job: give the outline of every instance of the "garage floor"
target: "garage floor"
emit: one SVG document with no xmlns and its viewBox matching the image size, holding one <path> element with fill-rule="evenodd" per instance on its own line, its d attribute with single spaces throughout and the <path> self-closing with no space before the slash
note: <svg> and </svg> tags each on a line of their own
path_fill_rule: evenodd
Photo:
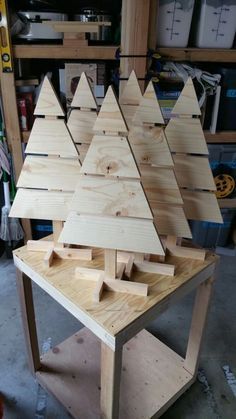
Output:
<svg viewBox="0 0 236 419">
<path fill-rule="evenodd" d="M 236 415 L 236 381 L 234 382 L 235 396 L 223 371 L 222 366 L 228 366 L 236 378 L 236 305 L 235 301 L 236 289 L 236 257 L 222 256 L 218 272 L 218 278 L 215 287 L 200 364 L 199 376 L 196 382 L 168 411 L 162 418 L 167 419 L 234 419 Z M 37 384 L 30 374 L 28 368 L 20 314 L 15 282 L 15 273 L 12 261 L 1 258 L 0 263 L 0 391 L 4 400 L 4 419 L 30 419 L 35 418 L 62 419 L 70 417 L 55 399 L 39 389 Z M 52 299 L 36 286 L 34 286 L 34 294 L 40 347 L 49 345 L 50 339 L 54 346 L 78 330 L 82 326 Z M 150 325 L 149 330 L 182 355 L 185 349 L 193 299 L 193 295 L 190 295 L 179 304 L 174 306 Z"/>
</svg>

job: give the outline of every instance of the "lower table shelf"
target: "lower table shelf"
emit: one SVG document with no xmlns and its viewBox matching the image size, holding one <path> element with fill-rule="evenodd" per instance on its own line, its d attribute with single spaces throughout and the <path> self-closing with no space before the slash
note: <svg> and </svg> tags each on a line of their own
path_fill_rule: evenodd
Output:
<svg viewBox="0 0 236 419">
<path fill-rule="evenodd" d="M 120 400 L 120 419 L 145 419 L 159 416 L 193 383 L 194 378 L 184 367 L 184 359 L 177 354 L 145 330 L 144 330 L 124 345 L 123 350 L 123 355 Z M 42 369 L 36 373 L 37 378 L 41 385 L 53 394 L 68 410 L 76 419 L 100 419 L 100 340 L 87 329 L 84 328 L 47 353 L 42 356 Z"/>
</svg>

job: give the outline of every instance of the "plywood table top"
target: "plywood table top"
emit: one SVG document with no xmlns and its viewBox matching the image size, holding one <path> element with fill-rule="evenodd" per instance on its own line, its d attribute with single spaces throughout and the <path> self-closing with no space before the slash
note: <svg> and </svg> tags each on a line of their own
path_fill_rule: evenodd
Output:
<svg viewBox="0 0 236 419">
<path fill-rule="evenodd" d="M 208 254 L 205 261 L 173 257 L 169 256 L 165 262 L 176 265 L 176 273 L 174 277 L 148 273 L 134 272 L 134 280 L 138 282 L 144 282 L 149 284 L 149 295 L 145 297 L 104 291 L 102 301 L 98 303 L 93 302 L 92 296 L 95 285 L 94 281 L 80 280 L 75 278 L 75 268 L 79 265 L 103 270 L 103 251 L 99 249 L 94 249 L 94 257 L 91 262 L 55 259 L 52 267 L 47 268 L 43 262 L 44 253 L 28 251 L 26 246 L 14 251 L 14 261 L 17 268 L 29 277 L 102 340 L 114 350 L 122 345 L 137 333 L 144 328 L 173 302 L 177 300 L 195 288 L 202 282 L 212 276 L 215 268 L 215 264 L 218 258 L 212 254 Z"/>
</svg>

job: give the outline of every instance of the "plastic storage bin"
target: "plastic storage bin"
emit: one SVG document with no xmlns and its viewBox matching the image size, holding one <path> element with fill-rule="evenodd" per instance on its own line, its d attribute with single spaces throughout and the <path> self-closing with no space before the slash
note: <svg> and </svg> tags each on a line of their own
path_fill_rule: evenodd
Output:
<svg viewBox="0 0 236 419">
<path fill-rule="evenodd" d="M 197 30 L 196 42 L 196 46 L 202 48 L 231 48 L 233 44 L 235 34 L 236 26 L 236 1 L 232 0 L 201 0 L 201 5 L 199 22 Z"/>
<path fill-rule="evenodd" d="M 193 242 L 202 247 L 209 248 L 214 248 L 217 246 L 222 246 L 220 247 L 226 246 L 228 242 L 232 224 L 235 216 L 235 210 L 229 209 L 222 209 L 221 211 L 223 220 L 223 224 L 213 223 L 209 222 L 193 221 L 192 220 L 190 224 L 193 238 Z"/>
<path fill-rule="evenodd" d="M 177 0 L 173 1 L 169 0 L 159 0 L 158 16 L 157 23 L 157 45 L 161 47 L 187 47 L 191 23 L 194 5 L 194 0 Z"/>
</svg>

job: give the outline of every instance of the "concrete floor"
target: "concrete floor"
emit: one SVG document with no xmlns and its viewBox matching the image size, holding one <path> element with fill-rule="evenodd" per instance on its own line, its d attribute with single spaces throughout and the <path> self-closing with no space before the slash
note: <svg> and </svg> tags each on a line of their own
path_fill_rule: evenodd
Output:
<svg viewBox="0 0 236 419">
<path fill-rule="evenodd" d="M 205 339 L 202 350 L 199 379 L 168 411 L 162 418 L 167 419 L 236 419 L 236 399 L 223 373 L 222 366 L 229 365 L 232 371 L 236 377 L 236 306 L 235 302 L 236 288 L 236 257 L 223 256 L 221 260 L 210 312 Z M 38 385 L 29 373 L 15 282 L 15 273 L 12 261 L 1 258 L 0 264 L 0 392 L 4 400 L 4 419 L 30 419 L 34 418 L 63 419 L 69 417 L 61 405 L 52 397 L 42 391 L 41 397 L 46 406 L 46 413 L 36 415 L 38 395 Z M 53 346 L 78 330 L 82 326 L 52 299 L 36 286 L 34 286 L 34 295 L 40 347 L 51 337 Z M 193 299 L 193 295 L 189 295 L 177 305 L 174 306 L 150 325 L 149 330 L 183 356 L 185 350 Z"/>
</svg>

